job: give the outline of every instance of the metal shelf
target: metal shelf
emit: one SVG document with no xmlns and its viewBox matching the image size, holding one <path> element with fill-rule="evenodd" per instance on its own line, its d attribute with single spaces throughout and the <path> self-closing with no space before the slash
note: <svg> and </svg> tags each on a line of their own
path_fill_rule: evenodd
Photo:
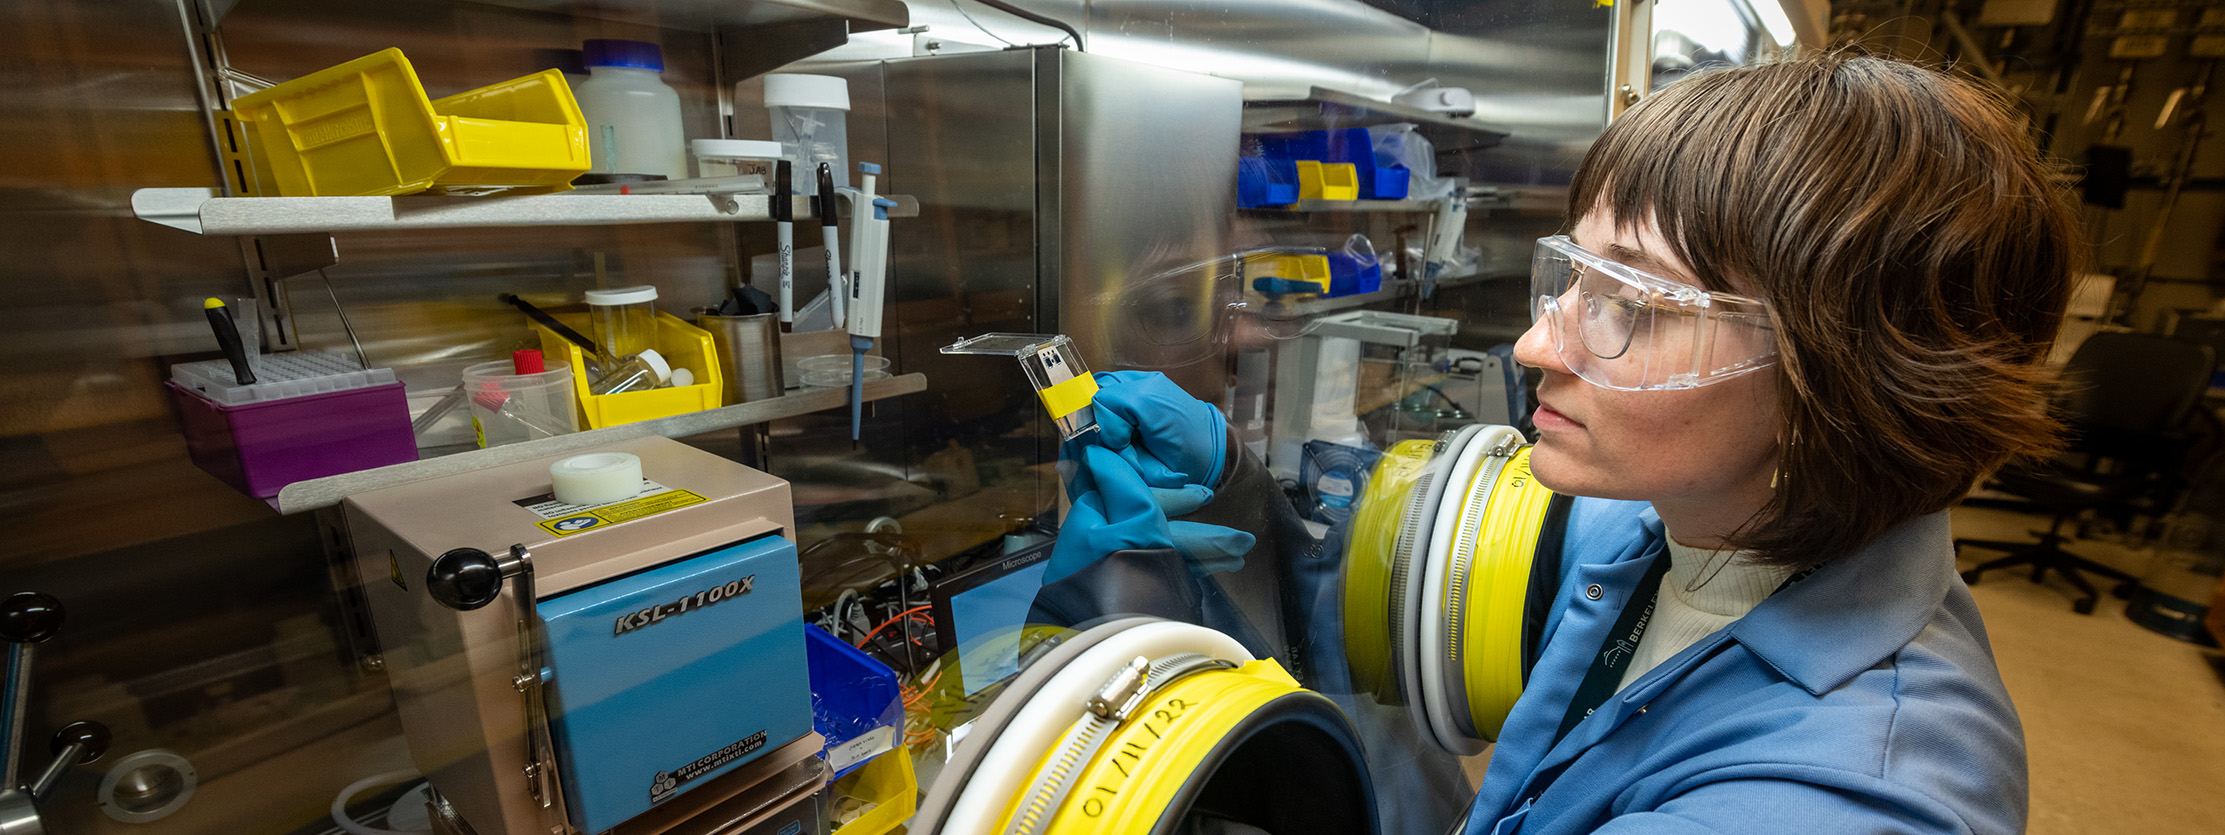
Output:
<svg viewBox="0 0 2225 835">
<path fill-rule="evenodd" d="M 909 27 L 909 7 L 899 0 L 593 0 L 476 0 L 489 5 L 713 34 L 718 44 L 720 86 L 753 77 L 846 44 L 852 34 Z"/>
<path fill-rule="evenodd" d="M 1415 200 L 1335 200 L 1305 199 L 1293 204 L 1278 206 L 1262 206 L 1245 209 L 1249 211 L 1296 213 L 1331 212 L 1376 212 L 1431 211 L 1437 201 Z"/>
<path fill-rule="evenodd" d="M 1262 307 L 1262 314 L 1272 320 L 1287 320 L 1358 308 L 1418 295 L 1419 289 L 1415 281 L 1392 281 L 1392 286 L 1370 293 L 1292 302 L 1282 301 L 1270 302 Z M 1439 277 L 1435 282 L 1438 291 L 1490 280 L 1490 276 L 1472 272 L 1463 274 Z"/>
<path fill-rule="evenodd" d="M 1271 319 L 1292 319 L 1356 308 L 1380 302 L 1392 301 L 1409 295 L 1410 282 L 1398 282 L 1391 287 L 1369 293 L 1292 302 L 1271 302 L 1264 307 L 1264 315 Z"/>
<path fill-rule="evenodd" d="M 1414 199 L 1380 200 L 1371 199 L 1341 200 L 1305 199 L 1292 204 L 1245 207 L 1243 211 L 1293 214 L 1297 213 L 1342 212 L 1360 213 L 1371 212 L 1421 212 L 1434 211 L 1439 204 L 1440 199 Z M 1514 208 L 1517 195 L 1496 187 L 1480 186 L 1467 188 L 1466 200 L 1471 209 Z"/>
<path fill-rule="evenodd" d="M 1247 132 L 1290 131 L 1363 127 L 1403 122 L 1416 123 L 1418 132 L 1429 139 L 1439 153 L 1494 147 L 1511 133 L 1508 129 L 1468 118 L 1454 118 L 1444 114 L 1373 99 L 1333 89 L 1312 86 L 1306 98 L 1246 101 L 1242 128 Z"/>
<path fill-rule="evenodd" d="M 597 0 L 589 5 L 572 0 L 474 0 L 482 4 L 653 25 L 702 32 L 750 28 L 811 21 L 842 20 L 854 33 L 909 26 L 908 8 L 899 0 Z"/>
<path fill-rule="evenodd" d="M 343 497 L 359 492 L 492 467 L 648 436 L 680 437 L 799 416 L 846 406 L 850 401 L 848 388 L 805 389 L 774 398 L 663 418 L 584 431 L 526 442 L 466 452 L 288 484 L 270 504 L 281 514 L 290 514 L 337 505 Z M 863 399 L 868 402 L 925 390 L 925 375 L 913 373 L 865 383 Z"/>
<path fill-rule="evenodd" d="M 1483 282 L 1492 279 L 1493 276 L 1472 272 L 1465 274 L 1442 277 L 1437 280 L 1437 289 L 1441 290 L 1459 287 Z"/>
<path fill-rule="evenodd" d="M 132 208 L 140 219 L 203 235 L 259 235 L 457 228 L 635 224 L 647 223 L 771 221 L 769 195 L 620 195 L 567 193 L 514 196 L 456 197 L 415 195 L 392 197 L 222 197 L 210 188 L 146 188 L 132 193 Z M 880 195 L 898 202 L 890 217 L 917 216 L 918 200 L 908 195 Z M 796 218 L 811 218 L 810 197 L 793 197 Z"/>
</svg>

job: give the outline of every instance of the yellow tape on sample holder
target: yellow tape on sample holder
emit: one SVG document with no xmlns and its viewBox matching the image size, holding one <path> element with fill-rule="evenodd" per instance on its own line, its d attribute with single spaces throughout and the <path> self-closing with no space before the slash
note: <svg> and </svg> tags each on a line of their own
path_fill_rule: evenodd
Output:
<svg viewBox="0 0 2225 835">
<path fill-rule="evenodd" d="M 1094 394 L 1099 388 L 1092 375 L 1082 374 L 1043 389 L 1038 393 L 1052 419 L 1061 418 L 1090 405 Z"/>
</svg>

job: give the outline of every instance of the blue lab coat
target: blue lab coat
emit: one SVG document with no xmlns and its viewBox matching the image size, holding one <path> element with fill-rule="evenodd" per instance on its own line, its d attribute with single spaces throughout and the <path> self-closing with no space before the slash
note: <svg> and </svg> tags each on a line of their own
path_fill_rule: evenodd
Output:
<svg viewBox="0 0 2225 835">
<path fill-rule="evenodd" d="M 2024 740 L 1971 596 L 1955 572 L 1948 516 L 1943 511 L 1907 522 L 1764 601 L 1746 616 L 1682 651 L 1613 696 L 1555 746 L 1551 743 L 1579 684 L 1651 560 L 1663 554 L 1661 522 L 1645 504 L 1584 499 L 1573 510 L 1562 583 L 1538 664 L 1505 726 L 1464 830 L 1471 835 L 1574 833 L 2018 833 L 2024 829 L 2028 788 Z M 1629 535 L 1634 519 L 1647 535 Z"/>
</svg>

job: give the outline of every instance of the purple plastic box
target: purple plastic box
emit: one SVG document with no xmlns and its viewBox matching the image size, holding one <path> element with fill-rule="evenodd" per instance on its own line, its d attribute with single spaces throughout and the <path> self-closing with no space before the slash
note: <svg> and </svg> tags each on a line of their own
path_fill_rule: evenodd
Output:
<svg viewBox="0 0 2225 835">
<path fill-rule="evenodd" d="M 416 460 L 418 456 L 403 384 L 399 382 L 227 406 L 173 381 L 166 381 L 179 415 L 193 463 L 251 497 L 271 498 L 288 483 Z"/>
</svg>

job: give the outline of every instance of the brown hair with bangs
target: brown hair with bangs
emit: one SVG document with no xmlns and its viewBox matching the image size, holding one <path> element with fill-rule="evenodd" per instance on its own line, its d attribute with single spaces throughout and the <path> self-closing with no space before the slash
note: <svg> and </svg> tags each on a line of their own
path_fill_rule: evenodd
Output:
<svg viewBox="0 0 2225 835">
<path fill-rule="evenodd" d="M 2057 443 L 2060 427 L 2045 411 L 2051 376 L 2041 363 L 2057 330 L 2085 249 L 2075 210 L 2000 95 L 1969 80 L 1895 60 L 1841 52 L 1696 74 L 1657 92 L 1613 123 L 1591 148 L 1570 190 L 1570 219 L 1605 210 L 1620 228 L 1652 223 L 1708 289 L 1759 295 L 1773 307 L 1779 351 L 1780 479 L 1770 501 L 1728 543 L 1766 564 L 1812 565 L 1850 553 L 1902 521 L 1948 507 L 1977 480 L 2015 456 L 2045 453 Z"/>
</svg>

